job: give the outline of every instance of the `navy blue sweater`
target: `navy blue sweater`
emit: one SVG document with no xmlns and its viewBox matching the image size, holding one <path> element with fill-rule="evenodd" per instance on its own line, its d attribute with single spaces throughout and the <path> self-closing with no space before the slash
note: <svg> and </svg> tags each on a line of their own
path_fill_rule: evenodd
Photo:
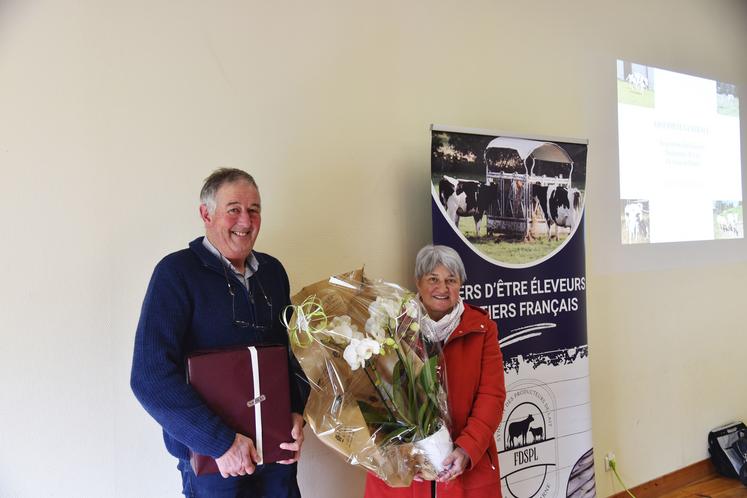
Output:
<svg viewBox="0 0 747 498">
<path fill-rule="evenodd" d="M 248 281 L 256 306 L 250 306 L 249 292 L 229 270 L 228 277 L 235 292 L 235 319 L 269 327 L 265 330 L 238 327 L 233 323 L 232 302 L 221 261 L 204 247 L 201 236 L 189 244 L 189 248 L 170 254 L 158 263 L 153 273 L 144 299 L 135 339 L 131 379 L 132 390 L 147 412 L 162 426 L 164 441 L 169 452 L 178 458 L 189 458 L 189 449 L 217 458 L 227 451 L 234 441 L 235 432 L 221 421 L 186 382 L 186 358 L 191 352 L 259 344 L 288 344 L 287 334 L 278 317 L 289 301 L 289 280 L 279 260 L 266 254 L 255 252 L 260 268 Z M 295 358 L 289 355 L 292 412 L 302 413 L 308 392 L 308 384 Z"/>
</svg>

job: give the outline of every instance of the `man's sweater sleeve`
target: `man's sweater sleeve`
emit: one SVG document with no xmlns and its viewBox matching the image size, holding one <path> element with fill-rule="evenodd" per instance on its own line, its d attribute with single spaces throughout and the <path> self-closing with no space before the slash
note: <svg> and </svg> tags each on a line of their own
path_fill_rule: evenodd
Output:
<svg viewBox="0 0 747 498">
<path fill-rule="evenodd" d="M 198 453 L 217 458 L 224 454 L 234 442 L 235 432 L 227 426 L 204 403 L 186 381 L 184 363 L 183 339 L 189 329 L 193 305 L 183 277 L 172 261 L 167 258 L 160 262 L 154 271 L 143 304 L 136 334 L 131 375 L 131 387 L 135 395 L 145 409 L 170 435 Z"/>
</svg>

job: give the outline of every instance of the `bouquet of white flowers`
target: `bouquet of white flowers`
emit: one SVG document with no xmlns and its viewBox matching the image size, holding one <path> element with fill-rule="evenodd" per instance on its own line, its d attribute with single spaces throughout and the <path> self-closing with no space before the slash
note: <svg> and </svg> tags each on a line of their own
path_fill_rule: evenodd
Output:
<svg viewBox="0 0 747 498">
<path fill-rule="evenodd" d="M 439 344 L 429 341 L 421 329 L 422 307 L 414 294 L 394 284 L 364 278 L 362 269 L 335 277 L 307 286 L 293 297 L 292 316 L 286 321 L 292 349 L 308 378 L 312 388 L 305 412 L 305 417 L 313 431 L 324 443 L 344 455 L 349 463 L 361 466 L 373 472 L 392 486 L 407 486 L 418 472 L 427 479 L 434 479 L 442 469 L 441 463 L 454 448 L 448 430 L 448 416 L 444 374 L 440 362 L 441 350 Z"/>
</svg>

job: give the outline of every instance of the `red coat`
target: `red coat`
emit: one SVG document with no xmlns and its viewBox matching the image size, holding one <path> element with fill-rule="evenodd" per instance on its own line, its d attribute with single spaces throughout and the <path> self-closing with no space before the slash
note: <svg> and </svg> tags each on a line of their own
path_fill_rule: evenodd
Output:
<svg viewBox="0 0 747 498">
<path fill-rule="evenodd" d="M 506 395 L 502 355 L 498 344 L 497 327 L 484 310 L 465 304 L 465 310 L 457 329 L 451 334 L 444 347 L 449 407 L 452 420 L 452 440 L 470 455 L 471 464 L 462 475 L 450 482 L 437 484 L 437 498 L 501 498 L 498 459 L 494 436 L 502 417 Z M 431 498 L 431 482 L 415 482 L 408 488 L 393 488 L 369 472 L 366 482 L 365 498 Z"/>
</svg>

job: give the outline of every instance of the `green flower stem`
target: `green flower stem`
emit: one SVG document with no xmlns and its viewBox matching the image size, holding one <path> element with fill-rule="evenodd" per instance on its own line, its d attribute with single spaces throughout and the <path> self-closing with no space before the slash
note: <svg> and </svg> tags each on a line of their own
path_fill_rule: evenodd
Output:
<svg viewBox="0 0 747 498">
<path fill-rule="evenodd" d="M 380 378 L 377 372 L 376 373 L 377 380 L 374 380 L 371 375 L 367 368 L 364 367 L 363 369 L 367 377 L 375 389 L 379 397 L 390 416 L 393 421 L 399 421 L 398 417 L 395 415 L 387 402 L 387 398 L 386 394 L 382 393 L 381 390 L 382 382 L 381 384 Z"/>
<path fill-rule="evenodd" d="M 394 398 L 393 393 L 387 391 L 385 385 L 382 381 L 380 375 L 373 362 L 370 362 L 371 369 L 374 373 L 376 378 L 375 385 L 381 386 L 381 388 L 390 401 L 395 411 L 399 414 L 401 419 L 408 425 L 414 427 L 418 426 L 412 422 L 412 418 L 408 412 L 406 417 L 404 410 L 397 406 Z M 395 420 L 400 420 L 395 417 Z"/>
<path fill-rule="evenodd" d="M 407 391 L 407 401 L 409 410 L 407 412 L 410 419 L 415 421 L 415 423 L 410 423 L 415 427 L 417 432 L 422 432 L 422 429 L 417 422 L 418 418 L 417 413 L 417 394 L 414 375 L 413 376 L 412 366 L 410 362 L 405 359 L 400 348 L 399 347 L 395 349 L 399 361 L 404 368 L 409 388 Z M 390 338 L 393 335 L 389 329 Z"/>
</svg>

